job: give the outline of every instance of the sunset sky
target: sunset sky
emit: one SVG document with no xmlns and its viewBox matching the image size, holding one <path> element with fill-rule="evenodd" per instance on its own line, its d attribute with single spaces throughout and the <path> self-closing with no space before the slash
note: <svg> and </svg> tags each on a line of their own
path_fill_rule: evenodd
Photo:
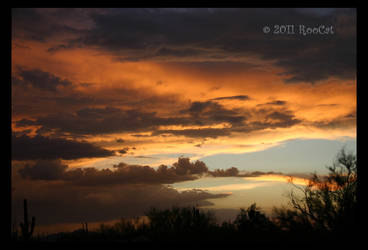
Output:
<svg viewBox="0 0 368 250">
<path fill-rule="evenodd" d="M 18 224 L 22 217 L 22 199 L 28 198 L 30 214 L 35 215 L 39 227 L 59 224 L 110 221 L 125 216 L 143 215 L 150 206 L 164 207 L 193 204 L 222 211 L 237 211 L 255 201 L 266 209 L 288 200 L 284 196 L 291 187 L 285 176 L 294 175 L 297 184 L 302 185 L 310 172 L 326 173 L 326 166 L 332 165 L 334 157 L 342 147 L 356 153 L 356 9 L 197 9 L 12 9 L 12 188 L 13 219 Z M 296 32 L 301 24 L 308 27 L 333 26 L 333 34 L 274 34 L 274 25 L 294 25 Z M 212 171 L 233 167 L 239 169 L 239 176 L 213 176 Z M 203 165 L 209 169 L 196 173 L 192 168 Z M 175 165 L 185 169 L 184 173 L 174 172 Z M 190 162 L 179 161 L 179 157 L 190 158 Z M 264 33 L 264 26 L 270 27 L 272 32 Z"/>
</svg>

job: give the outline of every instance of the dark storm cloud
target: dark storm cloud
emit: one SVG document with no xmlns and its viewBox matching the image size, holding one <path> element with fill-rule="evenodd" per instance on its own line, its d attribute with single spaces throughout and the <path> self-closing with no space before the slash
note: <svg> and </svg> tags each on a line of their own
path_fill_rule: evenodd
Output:
<svg viewBox="0 0 368 250">
<path fill-rule="evenodd" d="M 114 155 L 114 152 L 98 147 L 86 142 L 81 142 L 69 140 L 58 138 L 52 138 L 40 136 L 30 137 L 26 136 L 28 135 L 16 136 L 13 133 L 12 138 L 12 160 L 23 160 L 46 159 L 55 159 L 60 158 L 68 160 L 89 157 L 87 158 L 96 157 L 105 157 Z"/>
<path fill-rule="evenodd" d="M 213 61 L 223 61 L 238 62 L 251 54 L 267 60 L 273 60 L 276 65 L 284 69 L 285 82 L 292 83 L 303 81 L 314 83 L 332 76 L 344 79 L 354 79 L 356 68 L 356 9 L 331 9 L 327 11 L 320 9 L 272 9 L 188 9 L 184 11 L 165 9 L 109 9 L 90 11 L 84 11 L 83 18 L 93 23 L 87 28 L 79 27 L 78 32 L 73 32 L 71 26 L 61 25 L 62 21 L 71 20 L 77 23 L 72 15 L 66 11 L 61 10 L 57 12 L 59 20 L 53 17 L 51 22 L 45 22 L 46 18 L 50 16 L 49 12 L 29 10 L 17 10 L 25 13 L 15 15 L 15 27 L 21 30 L 28 30 L 29 37 L 45 39 L 47 34 L 52 34 L 65 30 L 78 34 L 78 38 L 72 39 L 57 46 L 57 49 L 88 46 L 108 51 L 120 60 L 127 60 L 131 61 L 144 60 L 189 61 L 207 63 Z M 272 26 L 284 24 L 304 25 L 310 27 L 321 25 L 332 25 L 335 31 L 334 35 L 305 36 L 299 35 L 289 36 L 265 34 L 261 31 L 265 25 Z M 73 14 L 82 10 L 72 10 Z"/>
<path fill-rule="evenodd" d="M 81 9 L 65 8 L 43 8 L 39 9 L 29 8 L 12 8 L 12 24 L 15 28 L 12 34 L 14 38 L 21 39 L 28 39 L 43 42 L 62 36 L 72 37 L 78 35 L 78 36 L 89 28 L 92 23 L 89 16 L 92 12 L 103 12 L 103 9 L 89 9 L 85 8 Z"/>
<path fill-rule="evenodd" d="M 42 71 L 37 69 L 33 70 L 28 70 L 20 69 L 19 73 L 18 74 L 21 78 L 21 79 L 14 77 L 13 77 L 12 81 L 14 85 L 17 85 L 27 87 L 27 85 L 31 85 L 33 87 L 49 91 L 57 91 L 58 86 L 60 86 L 67 87 L 72 85 L 72 83 L 71 82 L 67 80 L 63 80 L 56 76 L 47 72 Z"/>
</svg>

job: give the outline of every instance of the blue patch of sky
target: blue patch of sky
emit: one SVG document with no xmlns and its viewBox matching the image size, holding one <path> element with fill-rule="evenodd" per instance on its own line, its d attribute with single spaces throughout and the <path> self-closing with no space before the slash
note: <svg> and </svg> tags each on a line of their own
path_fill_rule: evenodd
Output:
<svg viewBox="0 0 368 250">
<path fill-rule="evenodd" d="M 293 173 L 297 172 L 304 173 L 310 173 L 315 172 L 323 174 L 327 172 L 326 166 L 331 166 L 338 153 L 344 146 L 347 152 L 352 152 L 356 155 L 356 139 L 344 137 L 339 140 L 313 139 L 297 139 L 285 141 L 280 145 L 261 151 L 239 154 L 220 154 L 204 157 L 199 160 L 205 162 L 209 169 L 215 169 L 220 168 L 225 169 L 231 167 L 236 167 L 240 170 L 253 171 L 271 171 L 287 173 Z"/>
</svg>

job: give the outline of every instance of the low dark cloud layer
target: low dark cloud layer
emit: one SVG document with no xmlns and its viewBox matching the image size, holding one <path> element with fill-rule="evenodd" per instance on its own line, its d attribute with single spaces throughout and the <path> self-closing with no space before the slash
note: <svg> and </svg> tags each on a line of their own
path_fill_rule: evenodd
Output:
<svg viewBox="0 0 368 250">
<path fill-rule="evenodd" d="M 261 105 L 264 106 L 270 106 L 265 108 L 241 109 L 229 109 L 222 105 L 214 101 L 197 101 L 190 103 L 188 108 L 177 111 L 178 116 L 161 116 L 154 112 L 147 112 L 136 109 L 131 109 L 125 110 L 108 106 L 104 108 L 84 108 L 72 113 L 65 113 L 52 114 L 38 117 L 34 120 L 24 119 L 20 120 L 15 123 L 18 127 L 23 127 L 35 125 L 42 126 L 39 132 L 45 131 L 59 133 L 63 134 L 67 133 L 81 136 L 86 135 L 93 135 L 123 132 L 150 132 L 152 136 L 168 134 L 188 137 L 193 138 L 216 138 L 220 136 L 229 136 L 233 132 L 237 132 L 248 133 L 253 131 L 271 128 L 279 128 L 290 127 L 301 122 L 301 120 L 297 119 L 291 111 L 286 109 L 283 101 L 277 101 L 270 103 L 275 105 Z M 219 124 L 222 123 L 227 123 L 231 126 L 223 128 L 212 128 L 208 127 L 198 128 L 185 128 L 187 126 L 210 126 Z M 183 129 L 159 129 L 159 126 L 166 126 L 169 125 L 177 125 L 184 126 Z M 147 137 L 148 135 L 132 134 L 136 137 Z M 256 116 L 258 118 L 254 121 L 247 121 Z"/>
<path fill-rule="evenodd" d="M 99 170 L 92 168 L 69 168 L 59 160 L 39 160 L 31 164 L 16 164 L 13 168 L 13 186 L 12 203 L 14 207 L 13 216 L 21 216 L 20 205 L 25 197 L 29 200 L 30 213 L 36 217 L 39 225 L 58 223 L 89 221 L 104 221 L 118 218 L 143 215 L 150 207 L 165 208 L 173 206 L 186 206 L 190 205 L 205 206 L 213 205 L 206 199 L 222 198 L 230 194 L 212 194 L 199 190 L 192 190 L 181 192 L 162 184 L 164 184 L 196 179 L 203 174 L 207 174 L 208 169 L 202 161 L 191 162 L 188 158 L 181 158 L 171 167 L 162 165 L 156 170 L 148 166 L 130 165 L 123 163 L 114 166 L 114 170 L 105 169 Z"/>
<path fill-rule="evenodd" d="M 255 171 L 240 174 L 237 168 L 233 167 L 228 169 L 217 169 L 213 171 L 209 171 L 206 165 L 200 161 L 191 162 L 188 158 L 180 158 L 170 167 L 162 165 L 156 169 L 146 166 L 130 165 L 123 163 L 114 166 L 115 170 L 89 168 L 79 169 L 70 169 L 59 160 L 39 160 L 32 164 L 16 164 L 13 168 L 13 192 L 12 197 L 13 215 L 19 219 L 22 214 L 21 204 L 25 196 L 29 201 L 30 214 L 36 217 L 39 225 L 44 225 L 60 223 L 103 221 L 127 217 L 144 215 L 150 207 L 163 208 L 168 208 L 172 206 L 209 206 L 214 204 L 207 200 L 226 197 L 230 194 L 212 194 L 199 189 L 180 192 L 163 184 L 195 179 L 201 176 L 226 177 L 253 177 L 268 174 L 280 174 L 282 173 Z"/>
<path fill-rule="evenodd" d="M 113 156 L 115 152 L 98 147 L 86 142 L 81 142 L 63 139 L 61 138 L 51 138 L 38 135 L 34 137 L 30 137 L 26 135 L 17 136 L 13 134 L 12 137 L 12 160 L 24 160 L 47 159 L 57 159 L 61 158 L 64 159 L 69 160 L 88 157 L 88 158 L 99 157 L 104 157 Z"/>
<path fill-rule="evenodd" d="M 95 168 L 76 168 L 70 169 L 59 160 L 48 160 L 50 161 L 40 160 L 36 161 L 33 165 L 28 164 L 23 168 L 18 171 L 23 178 L 34 180 L 60 180 L 69 182 L 73 185 L 90 186 L 111 186 L 125 184 L 166 184 L 188 180 L 193 180 L 199 177 L 195 175 L 207 174 L 208 170 L 207 166 L 202 161 L 190 162 L 189 158 L 179 158 L 177 162 L 171 167 L 164 165 L 159 166 L 156 171 L 154 168 L 148 166 L 132 165 L 121 163 L 114 165 L 114 170 L 106 169 L 99 170 Z"/>
<path fill-rule="evenodd" d="M 187 124 L 191 122 L 187 119 L 178 117 L 172 117 L 166 118 L 157 116 L 155 112 L 146 112 L 132 109 L 126 110 L 110 107 L 104 108 L 87 108 L 81 109 L 73 113 L 69 113 L 51 114 L 46 116 L 40 117 L 35 121 L 27 120 L 22 120 L 17 123 L 18 126 L 33 125 L 41 125 L 50 129 L 55 129 L 61 132 L 69 132 L 75 134 L 102 134 L 118 132 L 123 132 L 146 131 L 154 128 L 160 125 L 164 125 Z"/>
<path fill-rule="evenodd" d="M 28 199 L 29 213 L 36 218 L 38 225 L 48 225 L 56 223 L 79 223 L 82 221 L 90 222 L 111 220 L 126 217 L 139 216 L 143 215 L 153 206 L 157 208 L 168 208 L 172 206 L 208 206 L 214 204 L 206 199 L 222 198 L 228 196 L 228 194 L 212 194 L 199 190 L 195 190 L 180 192 L 172 188 L 161 185 L 141 184 L 118 185 L 105 187 L 101 186 L 97 187 L 93 186 L 78 186 L 60 182 L 20 180 L 16 182 L 15 190 L 12 196 L 13 212 L 13 218 L 17 218 L 19 222 L 22 218 L 22 202 L 25 197 Z M 32 188 L 28 188 L 31 184 Z"/>
</svg>

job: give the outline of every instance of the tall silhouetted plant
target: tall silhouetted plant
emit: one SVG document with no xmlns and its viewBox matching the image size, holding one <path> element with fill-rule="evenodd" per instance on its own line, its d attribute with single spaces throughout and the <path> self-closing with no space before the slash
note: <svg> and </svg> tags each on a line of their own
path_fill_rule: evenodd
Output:
<svg viewBox="0 0 368 250">
<path fill-rule="evenodd" d="M 340 231 L 354 229 L 354 223 L 356 223 L 357 205 L 357 174 L 356 157 L 352 154 L 347 154 L 343 148 L 337 155 L 336 159 L 332 167 L 328 167 L 329 175 L 323 178 L 314 174 L 310 180 L 308 185 L 304 187 L 294 186 L 302 193 L 298 196 L 295 192 L 291 192 L 290 196 L 290 200 L 293 207 L 298 214 L 304 220 L 308 220 L 313 227 L 318 230 L 331 230 Z"/>
<path fill-rule="evenodd" d="M 28 220 L 28 214 L 27 201 L 28 200 L 24 199 L 24 222 L 22 222 L 20 223 L 22 238 L 25 240 L 29 240 L 31 237 L 34 231 L 35 225 L 35 218 L 33 215 L 31 225 Z"/>
<path fill-rule="evenodd" d="M 259 208 L 257 207 L 255 203 L 253 203 L 250 207 L 245 210 L 246 209 L 241 209 L 240 214 L 238 214 L 234 222 L 235 225 L 239 231 L 244 232 L 251 232 L 251 233 L 264 231 L 268 231 L 274 228 L 273 224 L 265 214 L 261 212 Z"/>
</svg>

